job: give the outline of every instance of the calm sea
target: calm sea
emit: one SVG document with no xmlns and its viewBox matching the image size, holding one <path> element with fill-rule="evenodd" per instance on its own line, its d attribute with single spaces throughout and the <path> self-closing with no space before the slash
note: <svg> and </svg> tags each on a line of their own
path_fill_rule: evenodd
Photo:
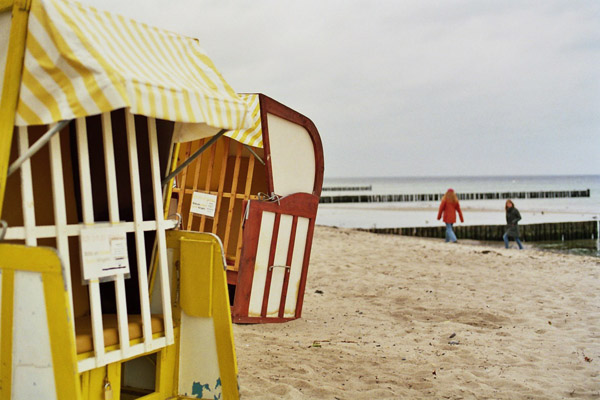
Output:
<svg viewBox="0 0 600 400">
<path fill-rule="evenodd" d="M 469 193 L 582 190 L 590 189 L 590 197 L 580 198 L 536 199 L 514 199 L 515 204 L 523 216 L 522 224 L 535 223 L 600 220 L 600 175 L 584 175 L 580 176 L 516 176 L 456 177 L 383 177 L 361 178 L 325 178 L 324 187 L 356 187 L 371 186 L 371 191 L 324 191 L 322 195 L 365 194 L 419 194 L 444 193 L 448 188 L 452 188 L 458 193 Z M 439 202 L 398 202 L 386 203 L 320 204 L 316 224 L 351 228 L 439 226 L 441 222 L 436 220 Z M 504 200 L 462 200 L 461 205 L 467 225 L 505 224 Z M 598 255 L 598 238 L 591 238 L 580 243 L 541 243 L 536 245 L 559 251 Z"/>
</svg>

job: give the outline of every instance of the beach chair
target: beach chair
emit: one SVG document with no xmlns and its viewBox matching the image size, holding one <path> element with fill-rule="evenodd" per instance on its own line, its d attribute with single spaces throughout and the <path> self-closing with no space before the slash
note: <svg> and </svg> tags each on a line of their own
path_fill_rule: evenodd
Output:
<svg viewBox="0 0 600 400">
<path fill-rule="evenodd" d="M 0 399 L 237 399 L 239 395 L 222 241 L 210 233 L 174 231 L 179 221 L 165 218 L 164 196 L 168 196 L 173 149 L 178 143 L 237 131 L 250 126 L 248 106 L 227 84 L 195 40 L 65 0 L 1 0 L 0 5 L 0 68 L 2 72 L 0 112 L 0 309 Z"/>
<path fill-rule="evenodd" d="M 300 318 L 307 275 L 318 201 L 322 189 L 324 164 L 321 140 L 318 131 L 312 122 L 301 114 L 263 94 L 242 95 L 249 105 L 253 119 L 253 125 L 215 143 L 209 143 L 207 139 L 187 143 L 180 148 L 180 165 L 192 155 L 204 151 L 192 164 L 178 168 L 176 183 L 170 212 L 182 215 L 182 229 L 203 232 L 210 232 L 220 237 L 224 245 L 232 306 L 233 323 L 282 322 Z"/>
</svg>

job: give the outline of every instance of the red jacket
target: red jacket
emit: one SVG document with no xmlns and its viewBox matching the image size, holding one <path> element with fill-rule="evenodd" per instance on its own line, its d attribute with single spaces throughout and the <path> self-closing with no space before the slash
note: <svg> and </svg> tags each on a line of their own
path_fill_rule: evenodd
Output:
<svg viewBox="0 0 600 400">
<path fill-rule="evenodd" d="M 463 217 L 459 202 L 455 203 L 447 202 L 444 198 L 440 205 L 438 214 L 437 218 L 438 220 L 443 216 L 443 221 L 446 223 L 450 223 L 452 224 L 456 222 L 456 212 L 458 212 L 461 222 L 465 222 L 464 221 Z"/>
</svg>

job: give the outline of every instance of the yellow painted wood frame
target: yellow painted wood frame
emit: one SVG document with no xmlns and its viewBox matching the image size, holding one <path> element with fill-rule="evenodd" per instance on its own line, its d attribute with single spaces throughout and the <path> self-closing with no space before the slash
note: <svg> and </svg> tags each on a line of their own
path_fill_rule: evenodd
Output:
<svg viewBox="0 0 600 400">
<path fill-rule="evenodd" d="M 122 364 L 132 359 L 140 356 L 127 359 L 98 368 L 86 371 L 80 374 L 82 397 L 88 400 L 103 400 L 107 397 L 104 388 L 107 381 L 110 383 L 114 399 L 118 399 L 121 386 Z M 163 399 L 176 398 L 175 385 L 176 379 L 177 353 L 175 344 L 161 349 L 157 353 L 156 391 L 143 397 L 144 400 L 158 400 Z M 174 333 L 177 338 L 178 331 L 176 328 Z"/>
<path fill-rule="evenodd" d="M 2 272 L 2 310 L 0 356 L 1 364 L 0 400 L 11 400 L 12 364 L 13 307 L 14 295 L 14 271 L 27 271 L 40 273 L 42 278 L 50 343 L 57 399 L 81 399 L 81 389 L 78 374 L 75 344 L 73 336 L 72 317 L 69 310 L 69 298 L 62 273 L 62 269 L 59 257 L 53 249 L 40 247 L 29 247 L 21 245 L 5 244 L 0 244 L 0 268 Z"/>
<path fill-rule="evenodd" d="M 0 102 L 0 210 L 2 210 L 5 192 L 8 166 L 10 154 L 16 111 L 21 83 L 26 41 L 28 21 L 31 4 L 31 0 L 23 0 L 7 1 L 0 2 L 0 12 L 9 8 L 12 2 L 12 18 L 6 65 L 4 73 L 4 80 Z"/>
<path fill-rule="evenodd" d="M 176 265 L 178 261 L 182 270 L 191 269 L 190 275 L 206 274 L 207 269 L 212 269 L 212 288 L 210 292 L 195 291 L 193 296 L 181 295 L 181 306 L 183 310 L 206 310 L 206 305 L 210 303 L 216 341 L 223 399 L 239 399 L 239 394 L 237 378 L 238 370 L 234 342 L 225 267 L 223 263 L 222 248 L 220 241 L 216 236 L 206 233 L 179 231 L 167 231 L 167 247 L 174 250 L 173 261 Z M 205 254 L 212 253 L 210 257 L 181 257 L 181 250 Z M 193 288 L 184 284 L 182 279 L 182 292 Z M 203 295 L 209 295 L 209 292 L 213 299 L 202 298 Z M 184 261 L 193 265 L 183 265 Z"/>
<path fill-rule="evenodd" d="M 196 317 L 212 317 L 213 283 L 214 270 L 213 265 L 219 260 L 215 260 L 215 251 L 211 245 L 203 241 L 180 238 L 180 289 L 181 307 L 188 315 Z M 198 260 L 206 260 L 200 264 Z"/>
</svg>

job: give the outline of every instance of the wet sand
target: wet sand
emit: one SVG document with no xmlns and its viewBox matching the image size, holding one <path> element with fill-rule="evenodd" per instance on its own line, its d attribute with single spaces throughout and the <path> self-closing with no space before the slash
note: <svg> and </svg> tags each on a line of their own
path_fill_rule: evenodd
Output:
<svg viewBox="0 0 600 400">
<path fill-rule="evenodd" d="M 436 220 L 439 202 L 399 202 L 397 203 L 357 203 L 335 204 L 320 204 L 317 223 L 321 225 L 334 226 L 350 228 L 370 228 L 374 227 L 383 228 L 441 226 L 442 222 Z M 517 204 L 522 217 L 520 224 L 531 224 L 598 220 L 600 216 L 598 212 L 600 205 L 592 202 L 585 203 L 586 198 L 580 199 L 570 199 L 570 203 L 558 202 L 552 202 L 552 199 L 534 199 L 520 200 Z M 502 225 L 506 223 L 504 207 L 504 200 L 476 200 L 461 202 L 461 207 L 464 215 L 465 225 Z"/>
</svg>

